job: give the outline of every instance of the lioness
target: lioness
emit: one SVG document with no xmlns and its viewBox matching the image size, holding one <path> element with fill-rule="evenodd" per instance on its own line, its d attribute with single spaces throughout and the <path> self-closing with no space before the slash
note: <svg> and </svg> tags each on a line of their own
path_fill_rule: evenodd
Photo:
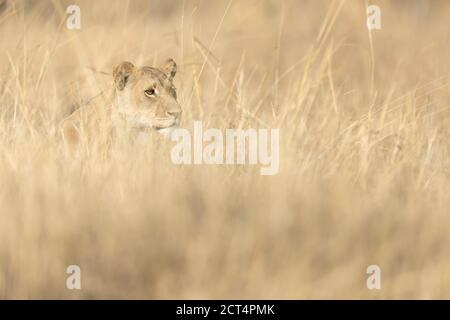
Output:
<svg viewBox="0 0 450 320">
<path fill-rule="evenodd" d="M 166 133 L 175 127 L 179 122 L 182 110 L 177 101 L 176 90 L 172 82 L 177 70 L 176 63 L 170 58 L 164 65 L 158 68 L 150 67 L 136 67 L 132 63 L 125 61 L 114 67 L 113 72 L 114 86 L 110 93 L 102 94 L 75 111 L 61 122 L 60 126 L 64 141 L 71 150 L 77 149 L 81 142 L 89 143 L 93 138 L 110 137 L 112 132 L 118 135 L 129 134 L 136 136 L 142 133 L 147 134 L 151 131 L 158 131 L 162 133 Z"/>
</svg>

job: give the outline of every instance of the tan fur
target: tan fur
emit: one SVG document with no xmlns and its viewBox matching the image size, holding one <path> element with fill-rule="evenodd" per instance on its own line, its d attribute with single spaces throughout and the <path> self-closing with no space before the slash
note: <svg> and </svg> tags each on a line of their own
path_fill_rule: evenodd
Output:
<svg viewBox="0 0 450 320">
<path fill-rule="evenodd" d="M 182 110 L 177 101 L 176 92 L 173 81 L 177 68 L 175 62 L 169 58 L 161 68 L 145 67 L 137 67 L 129 62 L 123 62 L 114 67 L 113 71 L 114 87 L 108 92 L 102 93 L 64 119 L 60 125 L 63 138 L 67 146 L 72 150 L 77 149 L 82 144 L 89 144 L 95 139 L 104 142 L 111 137 L 113 131 L 120 135 L 130 131 L 141 132 L 151 132 L 174 127 L 178 124 Z"/>
</svg>

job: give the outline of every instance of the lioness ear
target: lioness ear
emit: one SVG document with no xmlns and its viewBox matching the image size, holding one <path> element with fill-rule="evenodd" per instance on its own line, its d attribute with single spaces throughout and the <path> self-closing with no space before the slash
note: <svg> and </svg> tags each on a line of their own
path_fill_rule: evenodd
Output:
<svg viewBox="0 0 450 320">
<path fill-rule="evenodd" d="M 113 76 L 116 87 L 119 90 L 123 90 L 125 87 L 127 83 L 128 79 L 132 72 L 134 68 L 134 66 L 131 62 L 124 61 L 114 67 L 113 72 Z"/>
<path fill-rule="evenodd" d="M 169 80 L 172 80 L 174 77 L 177 71 L 177 65 L 173 59 L 168 59 L 160 68 L 161 71 L 167 76 Z"/>
</svg>

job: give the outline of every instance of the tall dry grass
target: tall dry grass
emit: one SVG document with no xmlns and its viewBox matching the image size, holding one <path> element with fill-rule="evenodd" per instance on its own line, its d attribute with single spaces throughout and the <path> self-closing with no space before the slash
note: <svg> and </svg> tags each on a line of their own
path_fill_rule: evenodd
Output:
<svg viewBox="0 0 450 320">
<path fill-rule="evenodd" d="M 371 1 L 382 8 L 382 29 L 369 32 L 365 26 L 366 1 L 277 1 L 273 0 L 219 1 L 75 1 L 82 9 L 82 30 L 72 31 L 65 29 L 65 9 L 72 1 L 23 1 L 10 1 L 0 14 L 0 298 L 421 298 L 450 298 L 450 192 L 450 110 L 450 37 L 449 32 L 450 4 L 446 1 Z M 171 56 L 179 65 L 176 83 L 183 112 L 183 126 L 191 129 L 193 120 L 202 120 L 204 125 L 223 129 L 237 127 L 280 128 L 280 172 L 274 176 L 259 176 L 259 166 L 176 166 L 170 162 L 171 142 L 156 136 L 145 149 L 125 145 L 111 153 L 95 147 L 74 162 L 66 158 L 57 130 L 58 121 L 110 84 L 111 66 L 125 59 L 141 65 L 155 65 Z M 74 263 L 82 267 L 82 291 L 66 290 L 66 267 Z M 379 265 L 382 271 L 382 290 L 366 289 L 366 266 Z"/>
</svg>

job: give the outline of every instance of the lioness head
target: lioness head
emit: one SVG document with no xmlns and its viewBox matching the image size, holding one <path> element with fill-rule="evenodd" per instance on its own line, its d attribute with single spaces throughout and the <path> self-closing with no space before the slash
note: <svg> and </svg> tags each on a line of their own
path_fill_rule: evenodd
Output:
<svg viewBox="0 0 450 320">
<path fill-rule="evenodd" d="M 158 68 L 150 67 L 146 66 L 142 67 L 138 67 L 129 62 L 123 62 L 114 67 L 113 74 L 116 91 L 116 101 L 118 113 L 125 118 L 129 126 L 136 128 L 151 128 L 161 131 L 176 126 L 179 122 L 182 110 L 177 101 L 176 89 L 173 84 L 173 79 L 177 70 L 176 64 L 172 59 L 168 59 L 164 65 Z"/>
</svg>

